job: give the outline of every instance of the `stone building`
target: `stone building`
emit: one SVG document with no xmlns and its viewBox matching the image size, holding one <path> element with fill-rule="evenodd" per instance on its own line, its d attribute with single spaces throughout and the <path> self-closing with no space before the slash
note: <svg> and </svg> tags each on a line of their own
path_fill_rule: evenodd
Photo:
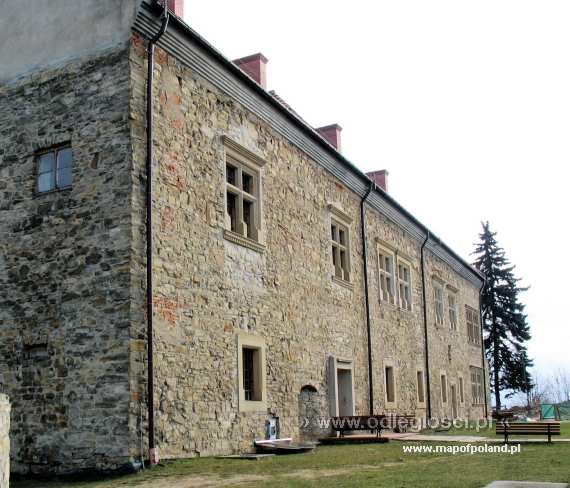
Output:
<svg viewBox="0 0 570 488">
<path fill-rule="evenodd" d="M 486 414 L 485 376 L 479 322 L 480 275 L 386 192 L 387 172 L 364 175 L 340 153 L 340 126 L 312 128 L 266 85 L 265 58 L 258 54 L 230 62 L 181 20 L 179 0 L 170 2 L 172 10 L 165 33 L 158 42 L 154 62 L 152 139 L 154 144 L 152 210 L 153 389 L 148 389 L 146 208 L 147 106 L 147 44 L 161 28 L 163 9 L 152 0 L 9 0 L 0 23 L 0 388 L 11 397 L 12 470 L 36 473 L 115 468 L 148 457 L 149 416 L 146 402 L 153 397 L 155 442 L 161 457 L 227 454 L 251 449 L 253 440 L 266 437 L 266 423 L 278 417 L 279 435 L 300 438 L 305 417 L 311 422 L 334 415 L 402 412 L 420 417 L 479 418 Z M 322 424 L 311 424 L 308 433 L 323 433 Z"/>
</svg>

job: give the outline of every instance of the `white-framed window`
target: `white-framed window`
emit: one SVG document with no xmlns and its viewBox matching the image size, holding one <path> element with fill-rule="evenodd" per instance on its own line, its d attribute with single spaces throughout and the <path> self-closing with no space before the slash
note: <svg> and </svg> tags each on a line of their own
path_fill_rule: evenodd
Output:
<svg viewBox="0 0 570 488">
<path fill-rule="evenodd" d="M 448 312 L 450 324 L 450 328 L 453 330 L 457 330 L 458 320 L 458 305 L 457 294 L 454 290 L 448 289 L 448 293 L 447 297 L 448 301 Z"/>
<path fill-rule="evenodd" d="M 395 260 L 394 253 L 390 251 L 386 248 L 378 245 L 378 264 L 379 286 L 380 299 L 390 303 L 395 304 L 395 273 L 394 264 Z"/>
<path fill-rule="evenodd" d="M 385 365 L 385 385 L 386 403 L 396 403 L 396 392 L 394 365 Z"/>
<path fill-rule="evenodd" d="M 238 352 L 238 377 L 239 399 L 239 411 L 262 411 L 266 409 L 266 371 L 265 342 L 262 337 L 240 333 L 237 338 Z"/>
<path fill-rule="evenodd" d="M 228 237 L 235 242 L 245 244 L 249 241 L 260 242 L 262 206 L 261 197 L 262 193 L 261 176 L 261 167 L 266 163 L 260 157 L 227 137 L 223 137 L 225 152 L 225 197 L 226 207 L 225 228 Z"/>
<path fill-rule="evenodd" d="M 412 286 L 411 267 L 409 262 L 401 258 L 398 258 L 397 274 L 398 280 L 398 296 L 400 307 L 406 310 L 412 310 Z"/>
<path fill-rule="evenodd" d="M 423 370 L 417 370 L 416 375 L 417 395 L 417 399 L 418 403 L 424 403 L 425 401 L 425 382 Z"/>
<path fill-rule="evenodd" d="M 43 193 L 70 188 L 72 184 L 73 176 L 72 170 L 73 162 L 73 155 L 71 146 L 68 144 L 36 152 L 36 185 L 35 189 L 36 193 Z"/>
<path fill-rule="evenodd" d="M 433 283 L 434 299 L 435 315 L 435 321 L 436 325 L 443 325 L 444 321 L 444 297 L 443 284 L 437 280 L 434 280 Z"/>
<path fill-rule="evenodd" d="M 482 404 L 485 402 L 484 389 L 484 373 L 482 368 L 472 366 L 470 367 L 471 385 L 471 389 L 472 403 L 475 405 Z"/>
<path fill-rule="evenodd" d="M 441 395 L 442 403 L 445 404 L 447 403 L 448 394 L 447 389 L 447 377 L 445 373 L 442 373 L 440 378 L 441 382 Z"/>
<path fill-rule="evenodd" d="M 467 326 L 468 342 L 478 346 L 481 344 L 480 327 L 480 323 L 479 316 L 478 312 L 474 309 L 466 305 L 466 320 Z"/>
</svg>

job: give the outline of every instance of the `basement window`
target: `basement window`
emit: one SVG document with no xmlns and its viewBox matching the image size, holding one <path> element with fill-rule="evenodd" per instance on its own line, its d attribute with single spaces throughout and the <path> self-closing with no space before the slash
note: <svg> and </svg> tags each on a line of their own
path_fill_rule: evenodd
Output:
<svg viewBox="0 0 570 488">
<path fill-rule="evenodd" d="M 441 395 L 442 403 L 445 404 L 447 403 L 447 379 L 445 374 L 441 374 Z"/>
<path fill-rule="evenodd" d="M 238 334 L 238 364 L 239 406 L 239 411 L 262 411 L 266 409 L 266 378 L 265 355 L 265 341 L 260 337 L 247 334 Z"/>
<path fill-rule="evenodd" d="M 41 151 L 37 153 L 36 173 L 37 171 L 36 190 L 37 193 L 43 193 L 70 188 L 72 184 L 73 175 L 72 172 L 72 165 L 73 159 L 72 150 L 69 145 L 65 145 L 59 147 Z"/>
<path fill-rule="evenodd" d="M 394 370 L 393 366 L 385 366 L 385 385 L 386 399 L 386 403 L 395 403 L 395 385 Z"/>
<path fill-rule="evenodd" d="M 417 372 L 417 397 L 418 403 L 424 403 L 425 401 L 424 379 L 424 376 L 423 371 L 419 370 Z"/>
</svg>

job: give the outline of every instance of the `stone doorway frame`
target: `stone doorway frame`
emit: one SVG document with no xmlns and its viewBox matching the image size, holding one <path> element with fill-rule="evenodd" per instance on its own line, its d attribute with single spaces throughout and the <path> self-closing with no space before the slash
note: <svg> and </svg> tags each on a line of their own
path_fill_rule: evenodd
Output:
<svg viewBox="0 0 570 488">
<path fill-rule="evenodd" d="M 342 371 L 350 373 L 350 392 L 351 398 L 350 415 L 355 415 L 355 409 L 354 378 L 354 365 L 353 360 L 331 356 L 329 358 L 329 379 L 328 383 L 329 401 L 329 409 L 331 417 L 339 416 L 339 376 L 338 371 Z"/>
</svg>

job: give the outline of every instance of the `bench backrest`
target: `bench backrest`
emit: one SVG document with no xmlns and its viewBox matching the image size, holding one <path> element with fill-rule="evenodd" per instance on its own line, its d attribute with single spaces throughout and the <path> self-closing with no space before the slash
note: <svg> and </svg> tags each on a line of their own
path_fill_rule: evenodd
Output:
<svg viewBox="0 0 570 488">
<path fill-rule="evenodd" d="M 517 433 L 522 432 L 530 434 L 545 434 L 560 435 L 560 423 L 556 422 L 541 422 L 509 423 L 497 422 L 496 427 L 496 433 Z"/>
</svg>

